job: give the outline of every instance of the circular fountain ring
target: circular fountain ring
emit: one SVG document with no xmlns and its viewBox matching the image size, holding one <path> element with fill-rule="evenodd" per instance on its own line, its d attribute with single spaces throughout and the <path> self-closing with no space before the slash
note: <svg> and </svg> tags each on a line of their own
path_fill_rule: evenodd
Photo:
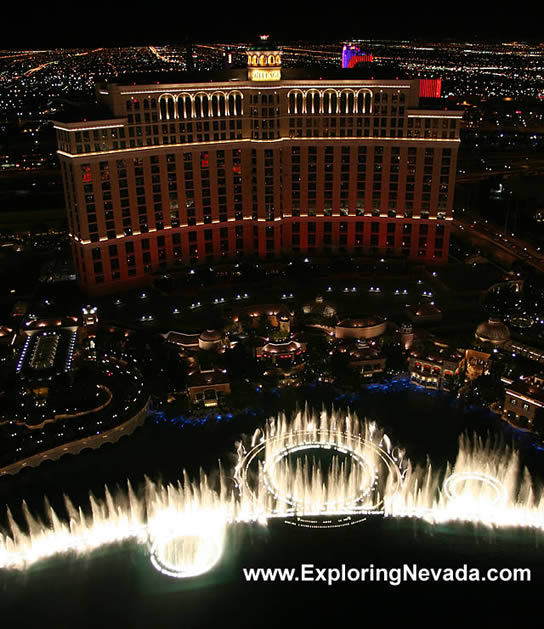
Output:
<svg viewBox="0 0 544 629">
<path fill-rule="evenodd" d="M 152 541 L 150 558 L 154 567 L 161 573 L 171 577 L 182 578 L 194 577 L 209 571 L 220 559 L 223 549 L 222 538 L 209 535 L 173 534 L 170 538 Z"/>
<path fill-rule="evenodd" d="M 284 489 L 278 486 L 274 472 L 277 465 L 291 454 L 316 449 L 332 450 L 350 456 L 348 457 L 358 464 L 360 468 L 366 475 L 359 487 L 358 493 L 344 505 L 347 507 L 360 503 L 372 490 L 377 485 L 377 476 L 376 471 L 371 468 L 362 456 L 353 451 L 349 451 L 331 444 L 315 441 L 302 444 L 295 444 L 287 446 L 278 452 L 271 461 L 267 462 L 264 467 L 264 481 L 268 490 L 275 498 L 291 507 L 296 508 L 300 507 L 303 501 L 291 495 L 287 495 Z M 322 506 L 326 511 L 330 506 L 334 507 L 335 502 L 323 502 Z"/>
<path fill-rule="evenodd" d="M 385 466 L 391 486 L 395 489 L 402 484 L 402 473 L 394 457 L 381 447 L 370 440 L 342 430 L 320 429 L 315 431 L 305 430 L 284 433 L 264 439 L 245 454 L 238 468 L 237 479 L 241 493 L 246 492 L 257 502 L 257 496 L 249 481 L 251 464 L 268 448 L 272 448 L 274 453 L 272 459 L 264 464 L 263 482 L 269 494 L 286 507 L 272 510 L 269 516 L 286 517 L 286 522 L 312 528 L 348 526 L 364 520 L 367 513 L 380 513 L 383 506 L 383 497 L 378 497 L 369 502 L 365 502 L 377 488 L 379 470 L 368 462 L 362 453 L 365 448 L 377 456 L 377 460 Z M 323 503 L 319 512 L 306 513 L 300 509 L 302 502 L 286 494 L 274 481 L 274 467 L 290 454 L 319 448 L 336 451 L 347 456 L 362 469 L 366 471 L 366 477 L 359 487 L 359 491 L 341 509 L 334 509 L 334 513 L 327 509 L 331 503 Z M 317 516 L 326 516 L 326 519 L 316 519 Z"/>
<path fill-rule="evenodd" d="M 460 473 L 455 473 L 449 476 L 444 482 L 444 490 L 446 497 L 450 500 L 458 500 L 462 498 L 462 494 L 458 490 L 458 485 L 462 483 L 471 482 L 477 482 L 483 485 L 490 487 L 494 490 L 495 495 L 492 500 L 492 504 L 502 504 L 506 502 L 507 498 L 506 487 L 495 478 L 489 475 L 476 472 L 464 472 Z"/>
</svg>

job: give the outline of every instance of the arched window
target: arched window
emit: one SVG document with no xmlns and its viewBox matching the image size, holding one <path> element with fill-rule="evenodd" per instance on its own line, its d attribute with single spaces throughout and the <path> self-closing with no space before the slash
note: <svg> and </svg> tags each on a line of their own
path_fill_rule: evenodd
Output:
<svg viewBox="0 0 544 629">
<path fill-rule="evenodd" d="M 288 113 L 295 113 L 295 94 L 291 92 L 290 94 L 289 92 L 288 103 Z"/>
<path fill-rule="evenodd" d="M 323 100 L 323 113 L 337 113 L 337 94 L 333 89 L 328 89 L 324 91 Z"/>
<path fill-rule="evenodd" d="M 179 118 L 185 118 L 184 104 L 182 95 L 178 95 L 177 100 L 178 119 Z"/>
<path fill-rule="evenodd" d="M 217 94 L 213 94 L 211 100 L 211 114 L 213 117 L 217 117 L 219 115 L 218 96 Z"/>
<path fill-rule="evenodd" d="M 127 111 L 132 111 L 132 102 L 131 100 L 127 100 L 126 103 L 126 107 Z"/>
<path fill-rule="evenodd" d="M 347 113 L 347 93 L 343 91 L 340 95 L 340 113 Z"/>
<path fill-rule="evenodd" d="M 174 100 L 172 97 L 168 97 L 167 102 L 167 114 L 168 119 L 173 119 L 176 117 L 175 114 L 175 105 Z"/>
<path fill-rule="evenodd" d="M 338 112 L 338 96 L 336 92 L 332 92 L 330 95 L 330 110 L 333 114 Z"/>
<path fill-rule="evenodd" d="M 236 110 L 235 95 L 231 93 L 230 93 L 228 97 L 228 112 L 227 110 L 228 115 L 236 115 Z"/>
<path fill-rule="evenodd" d="M 202 116 L 202 112 L 201 95 L 196 95 L 194 99 L 194 116 L 198 118 Z"/>
<path fill-rule="evenodd" d="M 243 114 L 243 107 L 242 102 L 243 104 L 243 99 L 241 94 L 237 93 L 235 99 L 236 113 L 237 117 Z"/>
<path fill-rule="evenodd" d="M 312 95 L 310 92 L 306 92 L 305 97 L 305 101 L 306 112 L 309 113 L 313 113 L 312 108 Z"/>
<path fill-rule="evenodd" d="M 315 114 L 319 113 L 319 92 L 315 90 L 309 90 L 306 94 L 306 99 L 305 97 L 306 105 L 306 113 L 311 114 Z"/>
<path fill-rule="evenodd" d="M 149 110 L 149 103 L 148 99 L 143 100 L 144 110 Z"/>
<path fill-rule="evenodd" d="M 302 91 L 298 89 L 294 89 L 288 93 L 288 97 L 289 101 L 288 109 L 289 113 L 296 114 L 303 113 L 304 95 Z"/>
<path fill-rule="evenodd" d="M 347 105 L 347 113 L 352 114 L 355 112 L 355 96 L 354 92 L 350 91 L 348 94 Z"/>
<path fill-rule="evenodd" d="M 191 118 L 191 98 L 186 94 L 180 94 L 178 97 L 178 114 L 180 118 Z"/>
<path fill-rule="evenodd" d="M 361 92 L 358 92 L 357 97 L 357 112 L 360 114 L 365 112 L 365 93 Z"/>
<path fill-rule="evenodd" d="M 219 115 L 221 116 L 225 116 L 226 114 L 226 104 L 225 95 L 220 93 L 219 98 Z"/>
<path fill-rule="evenodd" d="M 171 94 L 163 94 L 159 97 L 160 117 L 161 120 L 165 120 L 172 119 L 176 117 L 176 106 L 174 96 Z"/>
<path fill-rule="evenodd" d="M 297 92 L 296 94 L 295 109 L 296 113 L 303 113 L 303 93 L 301 92 Z"/>
<path fill-rule="evenodd" d="M 184 116 L 185 118 L 189 118 L 193 117 L 192 102 L 191 97 L 187 95 L 183 98 L 184 108 Z"/>
<path fill-rule="evenodd" d="M 166 98 L 161 98 L 159 99 L 160 107 L 160 119 L 162 120 L 166 120 L 167 118 Z"/>
</svg>

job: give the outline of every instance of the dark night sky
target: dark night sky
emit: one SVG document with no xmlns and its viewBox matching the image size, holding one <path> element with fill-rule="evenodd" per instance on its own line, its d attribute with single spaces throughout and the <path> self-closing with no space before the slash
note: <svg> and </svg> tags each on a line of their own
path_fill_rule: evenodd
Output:
<svg viewBox="0 0 544 629">
<path fill-rule="evenodd" d="M 324 40 L 358 38 L 403 38 L 420 37 L 428 40 L 445 38 L 478 40 L 489 39 L 507 41 L 527 39 L 535 41 L 542 40 L 540 21 L 526 11 L 519 15 L 501 10 L 498 4 L 485 3 L 491 8 L 484 9 L 476 3 L 404 2 L 399 7 L 389 2 L 355 0 L 321 3 L 308 1 L 284 3 L 266 1 L 229 3 L 218 3 L 201 0 L 176 0 L 120 2 L 116 0 L 105 2 L 86 0 L 78 2 L 42 2 L 36 5 L 9 0 L 12 5 L 3 4 L 3 24 L 0 48 L 32 48 L 74 46 L 115 46 L 146 44 L 179 43 L 187 41 L 249 41 L 265 31 L 277 39 Z M 277 7 L 266 12 L 262 7 Z M 249 5 L 255 7 L 254 13 L 248 10 Z"/>
</svg>

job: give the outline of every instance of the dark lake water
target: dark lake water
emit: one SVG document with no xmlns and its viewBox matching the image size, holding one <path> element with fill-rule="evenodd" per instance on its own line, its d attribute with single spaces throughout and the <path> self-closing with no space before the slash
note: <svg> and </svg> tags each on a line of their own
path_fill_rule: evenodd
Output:
<svg viewBox="0 0 544 629">
<path fill-rule="evenodd" d="M 146 548 L 130 542 L 103 548 L 85 557 L 62 556 L 37 564 L 25 572 L 0 571 L 0 615 L 4 621 L 18 622 L 18 626 L 99 627 L 161 627 L 270 626 L 274 623 L 292 627 L 301 622 L 322 625 L 331 617 L 336 624 L 362 625 L 377 617 L 388 626 L 417 618 L 422 626 L 438 624 L 438 611 L 446 619 L 453 615 L 470 619 L 515 618 L 535 614 L 544 582 L 544 536 L 528 530 L 492 531 L 484 527 L 455 524 L 432 526 L 424 522 L 369 517 L 365 522 L 339 529 L 309 530 L 271 521 L 268 526 L 236 525 L 229 532 L 224 556 L 210 573 L 184 582 L 163 576 L 151 566 Z M 192 428 L 150 421 L 128 439 L 102 449 L 41 466 L 12 479 L 0 479 L 0 504 L 9 504 L 16 515 L 23 498 L 38 512 L 45 493 L 54 505 L 61 506 L 63 491 L 77 504 L 85 504 L 90 489 L 99 496 L 105 483 L 112 486 L 129 478 L 137 489 L 146 474 L 155 480 L 172 481 L 180 477 L 180 470 L 214 469 L 220 457 L 225 467 L 232 461 L 233 441 L 262 423 L 262 416 L 250 416 Z M 394 444 L 402 444 L 410 458 L 423 462 L 428 453 L 437 466 L 455 458 L 458 435 L 464 431 L 503 433 L 507 442 L 514 436 L 488 412 L 462 408 L 445 397 L 402 387 L 377 388 L 361 393 L 357 400 L 336 399 L 336 406 L 351 405 L 386 429 Z M 247 583 L 242 568 L 261 567 L 300 568 L 301 564 L 312 564 L 319 568 L 398 568 L 405 564 L 428 568 L 479 568 L 483 573 L 490 568 L 531 568 L 531 583 L 424 582 L 395 585 L 375 581 L 334 583 L 330 586 L 323 582 Z M 521 441 L 522 458 L 537 476 L 544 468 L 544 454 Z M 305 393 L 316 402 L 326 395 Z"/>
</svg>

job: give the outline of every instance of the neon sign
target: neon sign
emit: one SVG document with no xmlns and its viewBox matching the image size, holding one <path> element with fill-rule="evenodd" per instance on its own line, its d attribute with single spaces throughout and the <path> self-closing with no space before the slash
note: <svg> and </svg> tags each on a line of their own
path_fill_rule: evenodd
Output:
<svg viewBox="0 0 544 629">
<path fill-rule="evenodd" d="M 273 81 L 281 79 L 281 69 L 256 69 L 250 68 L 249 75 L 250 80 L 255 81 Z"/>
</svg>

